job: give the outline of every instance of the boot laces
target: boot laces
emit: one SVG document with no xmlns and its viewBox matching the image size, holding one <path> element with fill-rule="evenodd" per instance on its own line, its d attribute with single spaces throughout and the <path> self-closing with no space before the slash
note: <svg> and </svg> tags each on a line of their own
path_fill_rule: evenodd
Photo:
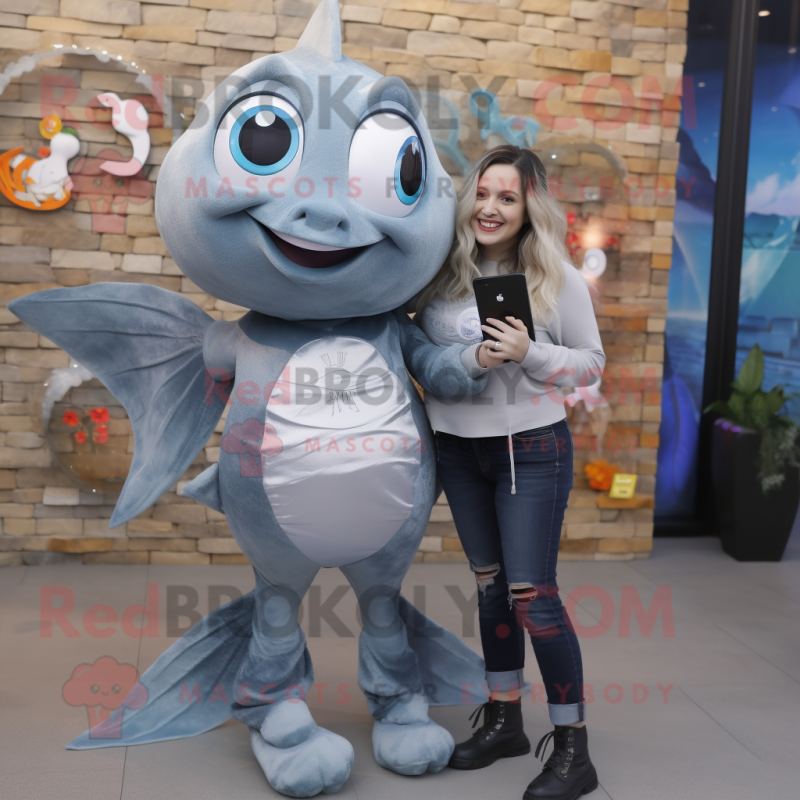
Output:
<svg viewBox="0 0 800 800">
<path fill-rule="evenodd" d="M 547 745 L 552 739 L 553 743 L 553 750 L 548 760 L 544 763 L 543 770 L 550 769 L 556 772 L 561 765 L 563 760 L 563 755 L 558 746 L 557 740 L 555 739 L 556 731 L 554 730 L 549 732 L 542 737 L 537 745 L 534 755 L 535 758 L 539 756 L 540 750 L 542 754 L 541 759 L 543 760 Z"/>
<path fill-rule="evenodd" d="M 479 706 L 473 711 L 469 717 L 470 722 L 474 719 L 473 723 L 472 728 L 474 728 L 479 724 L 482 711 L 484 718 L 484 725 L 488 719 L 488 708 L 489 703 L 488 702 Z"/>
<path fill-rule="evenodd" d="M 470 716 L 469 721 L 474 719 L 472 727 L 473 729 L 481 722 L 481 714 L 483 714 L 483 722 L 478 732 L 479 733 L 490 724 L 490 702 L 487 702 L 475 709 Z"/>
<path fill-rule="evenodd" d="M 469 721 L 474 719 L 472 727 L 473 729 L 481 722 L 481 714 L 483 714 L 483 721 L 480 728 L 472 735 L 483 736 L 490 736 L 493 731 L 500 728 L 502 724 L 496 724 L 496 721 L 492 719 L 491 707 L 493 703 L 487 702 L 475 709 L 470 716 Z M 497 722 L 502 723 L 503 717 L 498 717 Z"/>
</svg>

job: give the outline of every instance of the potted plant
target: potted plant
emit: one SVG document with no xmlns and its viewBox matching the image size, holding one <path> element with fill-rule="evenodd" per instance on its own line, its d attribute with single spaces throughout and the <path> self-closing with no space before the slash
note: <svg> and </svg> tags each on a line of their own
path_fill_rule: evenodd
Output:
<svg viewBox="0 0 800 800">
<path fill-rule="evenodd" d="M 789 398 L 781 385 L 763 392 L 764 358 L 758 343 L 749 354 L 732 386 L 733 390 L 729 400 L 712 403 L 706 410 L 720 415 L 713 426 L 712 449 L 712 481 L 717 529 L 724 551 L 740 561 L 780 561 L 797 513 L 800 495 L 800 429 L 791 418 L 781 412 Z"/>
</svg>

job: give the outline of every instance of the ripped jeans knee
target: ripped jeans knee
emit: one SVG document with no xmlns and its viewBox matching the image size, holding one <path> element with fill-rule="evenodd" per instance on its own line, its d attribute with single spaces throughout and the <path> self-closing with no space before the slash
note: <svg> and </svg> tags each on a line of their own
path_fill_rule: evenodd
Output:
<svg viewBox="0 0 800 800">
<path fill-rule="evenodd" d="M 527 607 L 538 595 L 538 591 L 531 583 L 509 583 L 509 595 L 508 593 L 509 608 L 513 608 L 515 603 Z"/>
<path fill-rule="evenodd" d="M 499 563 L 483 567 L 477 567 L 471 566 L 472 571 L 474 572 L 478 588 L 480 592 L 485 593 L 488 587 L 494 585 L 494 579 L 500 571 Z"/>
</svg>

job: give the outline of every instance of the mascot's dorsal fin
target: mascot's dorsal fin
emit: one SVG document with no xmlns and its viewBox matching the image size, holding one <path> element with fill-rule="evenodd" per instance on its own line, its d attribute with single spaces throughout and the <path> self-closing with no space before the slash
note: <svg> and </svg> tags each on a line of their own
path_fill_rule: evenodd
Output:
<svg viewBox="0 0 800 800">
<path fill-rule="evenodd" d="M 297 44 L 297 48 L 307 47 L 315 50 L 330 61 L 339 61 L 342 57 L 341 25 L 337 0 L 322 0 L 312 16 Z"/>
</svg>

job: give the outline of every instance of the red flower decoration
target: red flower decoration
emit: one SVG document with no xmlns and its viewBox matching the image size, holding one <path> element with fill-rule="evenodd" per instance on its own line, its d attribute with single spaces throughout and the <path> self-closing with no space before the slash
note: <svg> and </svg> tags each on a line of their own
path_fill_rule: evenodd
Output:
<svg viewBox="0 0 800 800">
<path fill-rule="evenodd" d="M 110 419 L 109 413 L 106 407 L 99 407 L 90 410 L 89 414 L 92 422 L 99 424 L 107 423 Z"/>
<path fill-rule="evenodd" d="M 86 432 L 84 431 L 79 431 L 74 434 L 75 438 L 78 443 L 83 444 L 86 440 Z"/>
<path fill-rule="evenodd" d="M 608 491 L 611 487 L 613 475 L 619 472 L 619 468 L 614 464 L 610 464 L 604 459 L 600 459 L 587 463 L 584 468 L 584 471 L 589 481 L 590 488 L 601 491 Z"/>
<path fill-rule="evenodd" d="M 565 242 L 567 248 L 571 258 L 575 258 L 577 253 L 580 248 L 580 240 L 577 234 L 573 231 L 568 231 Z"/>
<path fill-rule="evenodd" d="M 575 223 L 576 219 L 576 214 L 570 211 L 567 215 L 567 219 L 568 225 L 571 225 Z"/>
<path fill-rule="evenodd" d="M 67 410 L 62 418 L 62 421 L 71 427 L 76 427 L 79 423 L 79 416 L 73 411 Z"/>
<path fill-rule="evenodd" d="M 106 427 L 103 425 L 97 427 L 94 432 L 93 438 L 96 443 L 105 443 L 108 438 L 108 432 Z"/>
</svg>

